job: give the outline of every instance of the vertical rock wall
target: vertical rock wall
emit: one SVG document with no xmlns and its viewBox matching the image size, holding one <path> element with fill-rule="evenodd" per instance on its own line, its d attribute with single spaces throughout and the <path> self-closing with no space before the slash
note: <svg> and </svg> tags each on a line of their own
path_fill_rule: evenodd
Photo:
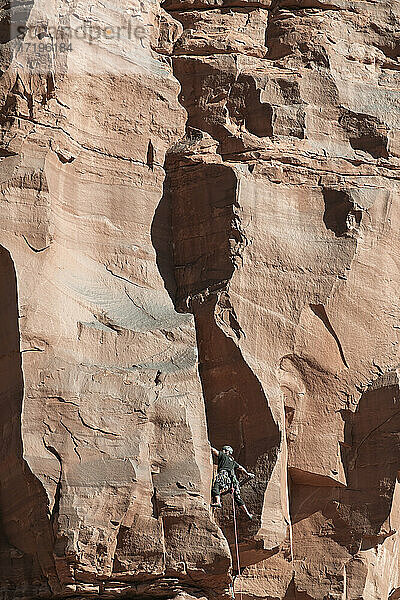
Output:
<svg viewBox="0 0 400 600">
<path fill-rule="evenodd" d="M 399 596 L 399 414 L 398 333 L 400 329 L 399 266 L 399 1 L 306 0 L 176 0 L 108 3 L 71 0 L 14 1 L 0 6 L 1 41 L 0 256 L 1 289 L 0 548 L 0 596 L 6 600 L 40 598 L 226 598 L 235 569 L 232 512 L 227 498 L 219 515 L 208 508 L 212 469 L 209 445 L 233 444 L 238 461 L 256 473 L 256 479 L 243 487 L 243 497 L 256 518 L 238 517 L 242 573 L 235 583 L 247 600 L 288 599 L 393 600 Z M 22 39 L 9 24 L 13 9 L 24 24 Z"/>
</svg>

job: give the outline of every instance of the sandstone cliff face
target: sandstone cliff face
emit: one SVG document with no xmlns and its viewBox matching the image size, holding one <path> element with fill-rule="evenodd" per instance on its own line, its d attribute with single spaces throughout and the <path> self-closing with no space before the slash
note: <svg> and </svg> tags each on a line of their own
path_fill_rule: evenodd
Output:
<svg viewBox="0 0 400 600">
<path fill-rule="evenodd" d="M 335 0 L 176 0 L 108 3 L 71 0 L 28 0 L 1 5 L 1 209 L 0 582 L 0 598 L 219 598 L 228 597 L 235 562 L 232 513 L 228 498 L 220 515 L 209 510 L 212 467 L 209 445 L 233 444 L 238 461 L 256 473 L 255 480 L 243 487 L 243 496 L 256 519 L 238 518 L 242 571 L 234 584 L 247 600 L 378 599 L 400 597 L 399 542 L 400 393 L 398 344 L 400 327 L 399 210 L 400 109 L 399 105 L 400 1 Z M 12 18 L 27 27 L 18 38 Z"/>
</svg>

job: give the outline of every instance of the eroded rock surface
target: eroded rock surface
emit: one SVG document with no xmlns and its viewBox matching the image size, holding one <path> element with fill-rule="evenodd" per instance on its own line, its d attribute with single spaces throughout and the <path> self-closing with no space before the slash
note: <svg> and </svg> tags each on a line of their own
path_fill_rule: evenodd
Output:
<svg viewBox="0 0 400 600">
<path fill-rule="evenodd" d="M 41 598 L 164 598 L 180 600 L 228 598 L 237 569 L 230 498 L 218 515 L 209 510 L 212 465 L 209 445 L 233 444 L 238 461 L 255 472 L 257 478 L 243 487 L 243 497 L 256 518 L 238 517 L 242 575 L 234 580 L 246 600 L 377 600 L 400 597 L 399 540 L 400 491 L 397 479 L 400 466 L 399 307 L 400 1 L 335 0 L 176 0 L 108 3 L 71 0 L 32 0 L 0 5 L 1 240 L 0 549 L 0 597 L 6 600 Z M 24 26 L 19 37 L 12 22 L 17 17 Z"/>
</svg>

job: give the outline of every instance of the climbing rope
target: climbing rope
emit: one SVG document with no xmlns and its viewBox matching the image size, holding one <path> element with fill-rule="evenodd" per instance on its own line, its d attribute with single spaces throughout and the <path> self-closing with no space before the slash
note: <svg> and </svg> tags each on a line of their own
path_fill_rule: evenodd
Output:
<svg viewBox="0 0 400 600">
<path fill-rule="evenodd" d="M 234 495 L 234 491 L 233 486 L 231 492 L 232 498 L 233 514 L 234 528 L 235 546 L 236 552 L 237 572 L 237 576 L 241 577 L 240 557 L 239 553 L 238 536 L 238 532 L 236 515 L 236 511 Z M 239 589 L 240 600 L 242 600 L 242 590 L 241 579 L 240 582 L 240 591 Z M 235 593 L 234 587 L 235 580 L 235 576 L 233 583 L 233 597 Z"/>
</svg>

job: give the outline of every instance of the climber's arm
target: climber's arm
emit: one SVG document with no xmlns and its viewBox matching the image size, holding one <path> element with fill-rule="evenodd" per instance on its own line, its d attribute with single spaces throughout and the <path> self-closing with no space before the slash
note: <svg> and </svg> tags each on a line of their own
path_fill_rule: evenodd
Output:
<svg viewBox="0 0 400 600">
<path fill-rule="evenodd" d="M 219 456 L 219 451 L 216 449 L 212 447 L 211 446 L 211 451 L 214 456 Z"/>
<path fill-rule="evenodd" d="M 238 464 L 237 467 L 237 469 L 245 474 L 245 475 L 250 477 L 253 478 L 255 477 L 255 474 L 247 471 L 244 467 Z"/>
</svg>

